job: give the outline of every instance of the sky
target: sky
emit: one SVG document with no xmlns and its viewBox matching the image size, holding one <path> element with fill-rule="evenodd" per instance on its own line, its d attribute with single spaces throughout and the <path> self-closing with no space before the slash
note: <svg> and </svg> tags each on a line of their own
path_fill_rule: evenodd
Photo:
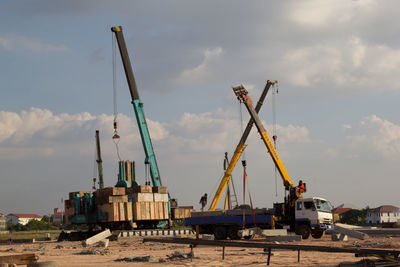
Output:
<svg viewBox="0 0 400 267">
<path fill-rule="evenodd" d="M 118 159 L 116 145 L 112 142 L 114 113 L 113 94 L 112 26 L 122 25 L 140 96 L 144 108 L 163 184 L 180 205 L 199 207 L 199 198 L 208 192 L 210 202 L 223 175 L 223 161 L 225 150 L 231 157 L 249 117 L 245 107 L 240 105 L 232 90 L 232 86 L 243 84 L 254 101 L 258 100 L 267 80 L 278 80 L 278 84 L 269 93 L 259 115 L 271 136 L 275 127 L 278 138 L 277 150 L 293 182 L 304 181 L 307 185 L 306 197 L 318 196 L 326 198 L 335 206 L 349 202 L 360 208 L 381 206 L 385 204 L 399 206 L 400 119 L 398 115 L 400 96 L 400 22 L 398 1 L 349 0 L 305 1 L 155 1 L 55 0 L 19 1 L 3 0 L 0 6 L 0 212 L 50 214 L 73 191 L 90 190 L 97 175 L 95 161 L 95 130 L 100 130 L 105 186 L 114 186 L 117 180 Z M 281 178 L 276 176 L 272 160 L 254 127 L 249 137 L 244 157 L 247 162 L 248 190 L 256 207 L 272 207 L 273 203 L 283 200 L 284 190 Z M 121 137 L 118 147 L 122 159 L 136 161 L 138 182 L 144 184 L 146 175 L 143 150 L 121 61 L 117 50 L 116 68 L 118 133 Z M 239 204 L 243 203 L 243 169 L 239 161 L 233 174 Z"/>
</svg>

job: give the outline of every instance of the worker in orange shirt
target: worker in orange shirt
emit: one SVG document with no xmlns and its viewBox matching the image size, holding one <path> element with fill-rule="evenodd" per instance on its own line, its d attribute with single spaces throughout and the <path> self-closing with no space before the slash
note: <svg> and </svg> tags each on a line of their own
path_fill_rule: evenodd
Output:
<svg viewBox="0 0 400 267">
<path fill-rule="evenodd" d="M 295 188 L 297 188 L 298 196 L 301 197 L 302 197 L 302 193 L 305 192 L 306 192 L 307 188 L 306 189 L 306 184 L 301 181 L 303 180 L 299 180 L 299 183 L 297 187 Z"/>
</svg>

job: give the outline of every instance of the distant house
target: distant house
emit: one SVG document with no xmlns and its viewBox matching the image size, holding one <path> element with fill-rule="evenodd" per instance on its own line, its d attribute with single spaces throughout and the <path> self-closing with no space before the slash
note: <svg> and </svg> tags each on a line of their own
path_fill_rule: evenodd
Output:
<svg viewBox="0 0 400 267">
<path fill-rule="evenodd" d="M 58 208 L 54 208 L 54 212 L 52 216 L 53 218 L 53 224 L 57 226 L 58 226 L 62 225 L 63 221 L 64 212 L 63 212 Z"/>
<path fill-rule="evenodd" d="M 367 214 L 366 221 L 367 223 L 372 224 L 379 224 L 389 222 L 389 223 L 396 222 L 400 222 L 400 210 L 398 207 L 390 205 L 385 205 L 369 210 Z"/>
<path fill-rule="evenodd" d="M 4 214 L 0 213 L 0 231 L 5 231 L 6 229 L 6 216 Z"/>
<path fill-rule="evenodd" d="M 7 215 L 7 222 L 9 223 L 16 224 L 20 223 L 18 224 L 26 225 L 29 221 L 34 219 L 39 220 L 43 219 L 41 218 L 43 217 L 36 214 L 21 214 L 13 213 Z"/>
<path fill-rule="evenodd" d="M 347 212 L 353 209 L 351 208 L 334 208 L 332 211 L 333 217 L 333 221 L 336 222 L 340 222 L 342 218 L 343 215 Z"/>
</svg>

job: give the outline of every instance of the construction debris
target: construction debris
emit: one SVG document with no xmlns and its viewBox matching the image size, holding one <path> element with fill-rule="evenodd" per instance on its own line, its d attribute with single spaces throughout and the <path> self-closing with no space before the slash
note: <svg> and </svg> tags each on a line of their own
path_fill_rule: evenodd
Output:
<svg viewBox="0 0 400 267">
<path fill-rule="evenodd" d="M 40 246 L 36 248 L 26 248 L 22 251 L 34 251 L 32 252 L 39 251 L 44 251 L 45 249 L 45 247 L 44 246 Z"/>
<path fill-rule="evenodd" d="M 118 262 L 124 261 L 129 262 L 144 262 L 157 263 L 162 262 L 164 261 L 154 256 L 150 255 L 151 256 L 135 257 L 127 257 L 114 260 Z"/>
<path fill-rule="evenodd" d="M 243 237 L 247 236 L 260 235 L 268 237 L 277 236 L 287 236 L 287 230 L 285 229 L 262 229 L 258 227 L 253 227 L 255 228 L 250 228 L 238 231 L 238 236 Z"/>
<path fill-rule="evenodd" d="M 190 259 L 194 258 L 194 254 L 193 251 L 192 251 L 188 253 L 182 253 L 178 251 L 174 251 L 173 254 L 169 255 L 167 255 L 168 259 L 168 260 L 172 261 L 186 259 Z"/>
<path fill-rule="evenodd" d="M 331 240 L 334 241 L 348 241 L 348 236 L 344 234 L 338 233 L 333 233 L 331 236 Z"/>
<path fill-rule="evenodd" d="M 368 238 L 368 235 L 366 234 L 353 229 L 342 227 L 344 226 L 335 225 L 335 227 L 333 231 L 332 230 L 333 234 L 332 236 L 334 236 L 334 234 L 348 235 L 348 236 L 362 240 L 364 240 Z M 344 237 L 345 236 L 341 237 L 344 238 Z"/>
<path fill-rule="evenodd" d="M 109 244 L 109 239 L 104 239 L 98 242 L 98 247 L 102 247 L 107 248 Z"/>
<path fill-rule="evenodd" d="M 112 235 L 109 229 L 106 230 L 95 235 L 83 241 L 82 240 L 82 245 L 85 247 L 89 245 L 95 244 L 96 243 L 102 241 L 108 237 Z M 108 246 L 108 243 L 107 244 Z"/>
<path fill-rule="evenodd" d="M 110 250 L 109 249 L 99 250 L 101 249 L 97 249 L 91 248 L 93 249 L 86 250 L 76 253 L 78 255 L 106 255 L 110 254 Z"/>
</svg>

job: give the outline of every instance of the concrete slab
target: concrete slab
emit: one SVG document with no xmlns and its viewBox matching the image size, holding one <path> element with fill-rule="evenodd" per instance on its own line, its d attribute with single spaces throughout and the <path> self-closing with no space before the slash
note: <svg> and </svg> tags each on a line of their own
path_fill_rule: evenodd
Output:
<svg viewBox="0 0 400 267">
<path fill-rule="evenodd" d="M 238 235 L 241 237 L 253 235 L 258 234 L 256 235 L 269 236 L 287 236 L 287 229 L 263 229 L 256 227 L 254 228 L 250 228 L 238 231 Z"/>
<path fill-rule="evenodd" d="M 335 225 L 335 227 L 333 231 L 333 234 L 337 233 L 347 235 L 351 237 L 358 238 L 356 239 L 364 240 L 368 238 L 368 235 L 364 233 L 352 229 L 341 227 L 343 226 Z"/>
<path fill-rule="evenodd" d="M 348 241 L 348 236 L 344 234 L 336 233 L 332 234 L 331 237 L 332 241 Z"/>
<path fill-rule="evenodd" d="M 267 237 L 276 236 L 286 236 L 288 235 L 287 230 L 288 229 L 265 229 L 263 230 L 262 230 L 260 234 L 264 236 L 269 236 Z"/>
<path fill-rule="evenodd" d="M 112 235 L 109 229 L 106 229 L 106 230 L 95 235 L 87 239 L 82 241 L 82 245 L 85 247 L 89 245 L 95 244 L 96 243 Z"/>
</svg>

